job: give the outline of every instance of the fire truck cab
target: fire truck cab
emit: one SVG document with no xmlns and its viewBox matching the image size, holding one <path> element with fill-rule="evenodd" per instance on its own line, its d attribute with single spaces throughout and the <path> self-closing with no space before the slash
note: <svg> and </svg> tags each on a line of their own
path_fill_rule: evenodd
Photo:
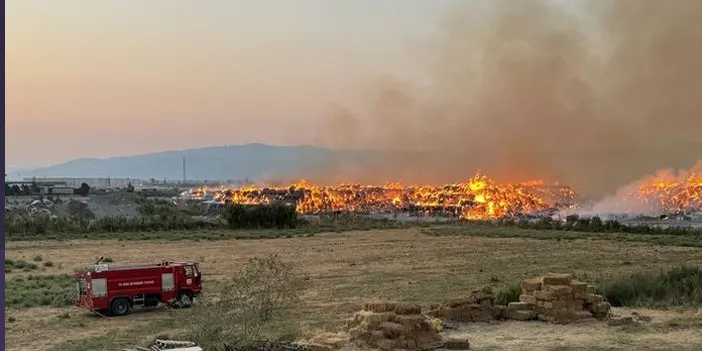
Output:
<svg viewBox="0 0 702 351">
<path fill-rule="evenodd" d="M 76 301 L 76 306 L 105 314 L 118 316 L 125 315 L 136 309 L 142 309 L 157 306 L 161 303 L 177 308 L 186 308 L 191 306 L 195 298 L 202 293 L 202 276 L 197 263 L 166 261 L 155 264 L 115 265 L 104 264 L 98 261 L 93 267 L 75 271 L 77 296 Z"/>
</svg>

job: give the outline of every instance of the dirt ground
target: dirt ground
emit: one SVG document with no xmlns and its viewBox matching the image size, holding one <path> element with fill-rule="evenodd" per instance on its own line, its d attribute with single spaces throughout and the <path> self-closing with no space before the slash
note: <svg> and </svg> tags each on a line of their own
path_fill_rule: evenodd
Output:
<svg viewBox="0 0 702 351">
<path fill-rule="evenodd" d="M 99 256 L 112 257 L 116 263 L 155 262 L 168 259 L 200 261 L 206 284 L 225 278 L 249 257 L 277 252 L 285 259 L 293 262 L 310 276 L 311 287 L 304 297 L 304 304 L 297 316 L 302 322 L 302 329 L 310 333 L 324 330 L 335 331 L 366 299 L 377 298 L 417 302 L 427 304 L 443 299 L 461 296 L 471 289 L 484 284 L 499 286 L 529 276 L 552 272 L 568 272 L 583 280 L 593 282 L 610 276 L 658 269 L 682 263 L 702 265 L 702 249 L 599 240 L 546 241 L 515 238 L 441 237 L 423 235 L 416 229 L 329 233 L 305 238 L 185 242 L 149 241 L 130 242 L 126 241 L 6 242 L 6 258 L 31 260 L 37 254 L 56 265 L 39 272 L 6 274 L 6 279 L 23 274 L 49 274 L 68 273 L 93 261 Z M 642 350 L 691 349 L 702 346 L 702 315 L 696 310 L 677 311 L 640 311 L 652 317 L 651 323 L 633 328 L 609 327 L 601 323 L 556 326 L 535 322 L 522 323 L 514 322 L 466 325 L 460 332 L 469 334 L 475 350 Z M 172 331 L 167 321 L 177 320 L 179 311 L 156 310 L 118 318 L 101 318 L 88 315 L 73 308 L 34 308 L 6 312 L 17 321 L 7 324 L 6 333 L 7 350 L 85 349 L 78 346 L 81 340 L 107 340 L 118 349 Z"/>
</svg>

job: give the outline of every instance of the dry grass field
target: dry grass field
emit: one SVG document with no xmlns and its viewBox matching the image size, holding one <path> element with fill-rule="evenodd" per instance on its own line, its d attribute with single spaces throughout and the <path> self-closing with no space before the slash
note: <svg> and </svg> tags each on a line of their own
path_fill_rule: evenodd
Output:
<svg viewBox="0 0 702 351">
<path fill-rule="evenodd" d="M 325 234 L 309 237 L 251 240 L 197 241 L 135 241 L 85 240 L 29 242 L 6 242 L 6 258 L 30 262 L 38 256 L 53 264 L 28 271 L 17 270 L 6 275 L 6 283 L 19 276 L 64 274 L 90 263 L 100 256 L 110 257 L 117 263 L 154 262 L 168 259 L 200 261 L 207 289 L 228 276 L 250 257 L 276 252 L 308 274 L 310 286 L 303 297 L 303 303 L 283 328 L 290 326 L 290 332 L 308 335 L 324 331 L 337 331 L 345 320 L 367 299 L 375 298 L 417 302 L 426 305 L 443 299 L 461 296 L 471 289 L 486 284 L 496 287 L 516 282 L 525 277 L 550 272 L 568 272 L 587 282 L 597 282 L 607 278 L 637 272 L 657 270 L 680 264 L 702 265 L 702 248 L 660 245 L 653 243 L 580 238 L 568 240 L 538 240 L 521 237 L 482 237 L 478 235 L 425 235 L 418 229 L 394 229 Z M 645 324 L 612 328 L 601 322 L 556 326 L 540 322 L 502 322 L 465 325 L 458 333 L 468 333 L 474 350 L 702 350 L 702 313 L 694 309 L 664 310 L 637 310 L 653 319 Z M 178 316 L 185 311 L 161 309 L 117 318 L 96 317 L 70 307 L 8 308 L 6 334 L 7 350 L 116 350 L 149 341 L 159 335 L 177 335 L 181 327 Z M 629 310 L 615 309 L 615 313 L 629 314 Z"/>
</svg>

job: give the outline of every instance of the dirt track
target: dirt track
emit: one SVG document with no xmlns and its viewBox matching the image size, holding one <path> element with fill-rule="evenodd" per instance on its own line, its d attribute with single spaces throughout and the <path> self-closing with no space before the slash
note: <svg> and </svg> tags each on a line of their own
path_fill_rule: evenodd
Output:
<svg viewBox="0 0 702 351">
<path fill-rule="evenodd" d="M 188 242 L 73 241 L 67 242 L 9 242 L 6 246 L 6 257 L 29 259 L 37 254 L 58 264 L 41 274 L 67 273 L 92 261 L 99 256 L 112 257 L 118 263 L 148 262 L 169 259 L 200 261 L 207 281 L 214 282 L 227 276 L 249 257 L 278 251 L 286 260 L 293 261 L 311 277 L 311 290 L 306 294 L 302 317 L 304 330 L 336 329 L 366 298 L 380 298 L 420 302 L 426 304 L 446 298 L 459 296 L 468 290 L 482 284 L 501 285 L 528 276 L 552 271 L 569 272 L 589 281 L 611 275 L 650 270 L 681 263 L 702 264 L 702 251 L 698 248 L 662 247 L 626 242 L 576 240 L 570 241 L 552 241 L 517 239 L 492 239 L 469 237 L 431 237 L 420 234 L 418 230 L 389 230 L 322 235 L 306 238 Z M 96 320 L 70 308 L 60 309 L 37 308 L 28 310 L 7 312 L 18 321 L 8 325 L 6 332 L 8 350 L 44 350 L 68 340 L 79 340 L 149 323 L 162 318 L 178 318 L 171 313 L 142 313 L 118 319 Z M 133 342 L 150 335 L 132 335 L 126 340 L 116 340 L 116 344 Z M 547 342 L 544 333 L 536 332 L 530 338 L 535 342 Z M 611 335 L 591 334 L 597 344 L 610 339 Z M 70 319 L 58 320 L 58 316 L 70 311 Z M 473 330 L 476 340 L 480 340 L 480 330 Z M 486 328 L 484 338 L 496 331 Z M 561 344 L 546 343 L 555 347 Z M 160 332 L 149 329 L 148 333 Z"/>
</svg>

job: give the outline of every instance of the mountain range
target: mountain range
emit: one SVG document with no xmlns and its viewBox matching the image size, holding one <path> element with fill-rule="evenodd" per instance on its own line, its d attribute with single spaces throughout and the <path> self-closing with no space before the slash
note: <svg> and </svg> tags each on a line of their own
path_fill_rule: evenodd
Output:
<svg viewBox="0 0 702 351">
<path fill-rule="evenodd" d="M 31 169 L 13 170 L 13 174 L 19 173 L 24 177 L 114 178 L 161 179 L 183 179 L 183 160 L 185 160 L 186 179 L 195 180 L 256 180 L 277 178 L 295 179 L 314 172 L 331 171 L 339 167 L 358 166 L 377 160 L 393 152 L 369 150 L 334 150 L 311 146 L 280 146 L 253 143 L 244 145 L 221 146 L 159 152 L 139 155 L 104 158 L 82 158 L 51 166 Z"/>
</svg>

